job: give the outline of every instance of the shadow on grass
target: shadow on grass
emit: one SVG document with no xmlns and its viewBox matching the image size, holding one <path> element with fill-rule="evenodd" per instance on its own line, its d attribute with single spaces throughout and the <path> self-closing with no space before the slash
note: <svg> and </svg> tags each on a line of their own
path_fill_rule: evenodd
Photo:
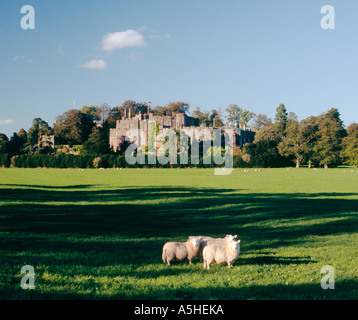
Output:
<svg viewBox="0 0 358 320">
<path fill-rule="evenodd" d="M 251 258 L 240 257 L 239 261 L 236 263 L 239 265 L 269 265 L 276 264 L 280 265 L 299 264 L 306 264 L 314 262 L 316 262 L 311 259 L 311 257 L 282 257 L 278 256 L 262 255 L 264 256 L 260 256 Z"/>
<path fill-rule="evenodd" d="M 188 300 L 192 299 L 201 300 L 210 300 L 212 299 L 223 300 L 291 300 L 322 299 L 327 300 L 350 299 L 357 300 L 358 286 L 358 281 L 352 280 L 350 281 L 337 281 L 335 284 L 335 290 L 323 290 L 319 283 L 312 283 L 292 285 L 277 284 L 273 285 L 258 285 L 250 286 L 240 285 L 217 286 L 213 285 L 201 288 L 182 288 L 178 290 L 163 289 L 156 292 L 151 292 L 150 296 L 143 295 L 133 296 L 129 299 L 156 299 L 156 297 L 163 296 L 167 299 L 173 299 Z M 125 297 L 117 297 L 122 299 Z"/>
<path fill-rule="evenodd" d="M 358 212 L 358 199 L 343 199 L 356 193 L 335 194 L 255 194 L 237 193 L 237 190 L 223 189 L 157 188 L 153 187 L 101 190 L 92 190 L 87 186 L 77 186 L 73 190 L 1 189 L 0 200 L 4 203 L 0 208 L 0 231 L 42 234 L 73 234 L 87 236 L 120 235 L 126 237 L 146 238 L 151 237 L 162 237 L 166 238 L 181 237 L 186 238 L 193 234 L 203 234 L 220 235 L 232 232 L 240 236 L 250 233 L 267 237 L 288 240 L 310 235 L 320 235 L 355 231 L 354 222 L 358 220 L 351 212 Z M 297 219 L 303 220 L 328 219 L 326 223 L 308 224 L 304 227 L 276 228 L 268 228 L 261 224 L 267 220 L 273 223 L 282 219 Z M 331 223 L 329 219 L 335 219 Z"/>
<path fill-rule="evenodd" d="M 20 184 L 1 184 L 0 182 L 0 191 L 5 185 L 8 189 L 10 187 L 12 188 L 8 190 L 14 190 L 16 195 L 16 188 L 20 188 L 21 190 L 25 189 L 29 191 L 37 189 L 45 189 L 52 190 L 57 189 L 61 190 L 72 189 L 79 189 L 90 188 L 94 186 L 92 185 L 76 185 L 60 186 L 36 185 L 30 184 L 32 185 Z"/>
<path fill-rule="evenodd" d="M 0 201 L 4 202 L 0 209 L 0 232 L 7 232 L 24 234 L 51 235 L 46 242 L 58 247 L 67 247 L 66 243 L 56 243 L 56 234 L 80 237 L 105 236 L 118 236 L 145 240 L 149 238 L 177 239 L 183 241 L 190 235 L 201 234 L 219 236 L 229 233 L 238 234 L 244 246 L 245 239 L 276 239 L 278 245 L 297 241 L 306 236 L 356 232 L 357 216 L 351 213 L 358 212 L 358 200 L 343 198 L 358 195 L 353 193 L 337 194 L 247 194 L 228 189 L 157 188 L 153 187 L 101 190 L 92 190 L 87 184 L 71 190 L 0 189 Z M 295 219 L 306 224 L 289 227 L 271 227 L 283 219 Z M 111 242 L 87 243 L 93 250 L 110 248 L 115 249 L 118 244 Z M 324 222 L 314 222 L 315 219 L 324 219 Z M 77 246 L 71 242 L 69 246 Z M 258 246 L 251 248 L 256 250 Z M 246 250 L 252 249 L 246 246 Z"/>
<path fill-rule="evenodd" d="M 110 296 L 104 296 L 98 293 L 94 290 L 92 294 L 82 294 L 70 293 L 60 290 L 49 293 L 44 293 L 36 292 L 36 290 L 26 291 L 19 288 L 12 290 L 4 289 L 0 288 L 0 299 L 5 300 L 101 300 L 183 300 L 220 300 L 224 301 L 241 300 L 357 300 L 358 292 L 358 281 L 354 280 L 348 281 L 336 281 L 334 290 L 323 290 L 319 283 L 290 284 L 258 285 L 249 286 L 232 284 L 224 287 L 215 285 L 206 286 L 199 288 L 180 288 L 174 289 L 168 288 L 152 289 L 149 294 L 138 294 L 129 295 L 119 292 Z"/>
<path fill-rule="evenodd" d="M 127 270 L 119 272 L 138 278 L 152 278 L 182 274 L 190 271 L 180 265 L 147 272 L 137 268 L 151 264 L 162 264 L 161 257 L 162 246 L 167 241 L 184 241 L 191 235 L 206 235 L 221 237 L 228 233 L 238 234 L 242 242 L 241 251 L 245 252 L 265 250 L 265 254 L 250 258 L 243 256 L 239 264 L 245 265 L 278 264 L 307 264 L 313 262 L 309 257 L 279 257 L 266 254 L 270 248 L 304 243 L 306 237 L 339 234 L 356 233 L 358 204 L 357 193 L 279 194 L 259 193 L 242 193 L 238 190 L 205 188 L 185 188 L 157 187 L 95 190 L 98 186 L 82 185 L 59 187 L 47 187 L 19 185 L 17 190 L 11 186 L 0 189 L 0 234 L 0 249 L 7 254 L 0 258 L 7 265 L 20 266 L 26 263 L 33 265 L 48 266 L 66 265 L 69 269 L 79 266 L 87 267 L 128 266 Z M 278 292 L 280 299 L 291 296 L 291 292 L 280 286 L 258 286 L 245 292 L 246 288 L 207 288 L 196 293 L 189 289 L 151 292 L 149 296 L 130 296 L 134 299 L 158 298 L 179 299 L 207 299 L 211 298 L 226 299 L 248 299 L 255 297 L 274 299 L 275 295 L 266 292 Z M 84 296 L 58 293 L 59 298 L 92 298 L 96 295 L 88 294 Z M 0 288 L 0 296 L 11 297 L 19 293 Z M 310 284 L 294 287 L 297 292 L 310 290 Z M 282 220 L 294 223 L 286 228 Z M 309 298 L 302 293 L 298 297 Z M 127 298 L 119 294 L 116 298 Z M 56 293 L 50 297 L 56 299 Z"/>
</svg>

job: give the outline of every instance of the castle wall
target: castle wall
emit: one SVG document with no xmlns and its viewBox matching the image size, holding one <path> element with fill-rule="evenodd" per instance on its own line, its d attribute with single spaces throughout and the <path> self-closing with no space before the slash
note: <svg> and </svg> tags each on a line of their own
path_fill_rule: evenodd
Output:
<svg viewBox="0 0 358 320">
<path fill-rule="evenodd" d="M 177 114 L 173 116 L 155 116 L 151 113 L 147 114 L 141 114 L 141 113 L 132 118 L 127 118 L 117 121 L 116 128 L 110 130 L 110 148 L 116 152 L 120 150 L 120 147 L 126 137 L 129 139 L 131 143 L 135 143 L 139 146 L 146 146 L 148 142 L 149 123 L 154 122 L 157 124 L 160 131 L 171 128 L 178 130 L 183 130 L 184 133 L 189 136 L 191 140 L 195 139 L 200 142 L 212 140 L 213 134 L 213 127 L 199 127 L 198 119 L 187 116 L 184 114 Z M 241 149 L 246 143 L 254 141 L 255 132 L 243 130 L 235 130 L 234 145 L 239 146 Z M 225 138 L 222 135 L 222 144 Z"/>
</svg>

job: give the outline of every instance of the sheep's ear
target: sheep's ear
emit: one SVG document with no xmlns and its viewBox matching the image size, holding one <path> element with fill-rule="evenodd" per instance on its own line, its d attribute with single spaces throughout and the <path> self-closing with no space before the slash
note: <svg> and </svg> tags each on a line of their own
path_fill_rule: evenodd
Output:
<svg viewBox="0 0 358 320">
<path fill-rule="evenodd" d="M 239 236 L 235 235 L 234 238 L 237 238 Z"/>
<path fill-rule="evenodd" d="M 240 238 L 237 242 L 239 245 L 241 242 Z"/>
</svg>

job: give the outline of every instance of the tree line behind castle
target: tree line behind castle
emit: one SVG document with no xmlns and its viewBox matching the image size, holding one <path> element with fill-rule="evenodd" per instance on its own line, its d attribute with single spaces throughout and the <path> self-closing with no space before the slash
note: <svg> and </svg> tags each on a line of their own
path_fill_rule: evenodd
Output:
<svg viewBox="0 0 358 320">
<path fill-rule="evenodd" d="M 115 148 L 109 143 L 111 133 L 128 119 L 147 119 L 149 114 L 156 119 L 174 119 L 179 114 L 184 114 L 196 126 L 214 128 L 234 128 L 241 140 L 234 144 L 234 167 L 273 167 L 309 165 L 314 167 L 343 165 L 358 166 L 358 123 L 351 123 L 347 128 L 342 120 L 338 109 L 333 108 L 322 114 L 304 119 L 299 121 L 295 113 L 289 112 L 283 104 L 279 105 L 273 120 L 263 114 L 257 114 L 233 104 L 226 108 L 224 114 L 221 110 L 203 111 L 198 107 L 189 115 L 189 103 L 175 102 L 152 108 L 146 103 L 139 103 L 129 100 L 118 107 L 111 108 L 106 104 L 99 106 L 84 106 L 80 110 L 72 109 L 58 116 L 52 127 L 41 118 L 34 119 L 32 127 L 27 130 L 22 129 L 10 138 L 0 132 L 0 167 L 49 167 L 72 168 L 113 167 L 128 167 L 124 155 L 126 148 L 131 143 L 123 141 L 121 148 Z M 199 164 L 191 165 L 195 167 L 214 167 L 216 164 L 204 165 L 201 158 Z M 190 162 L 183 167 L 191 166 Z M 150 167 L 163 166 L 157 164 Z M 179 162 L 174 167 L 181 166 Z"/>
</svg>

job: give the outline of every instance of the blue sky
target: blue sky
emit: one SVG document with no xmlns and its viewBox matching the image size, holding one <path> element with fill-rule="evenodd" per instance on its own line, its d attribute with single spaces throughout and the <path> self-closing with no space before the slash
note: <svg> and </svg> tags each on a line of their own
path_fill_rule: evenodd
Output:
<svg viewBox="0 0 358 320">
<path fill-rule="evenodd" d="M 318 114 L 337 106 L 346 125 L 358 121 L 356 106 L 358 91 L 358 19 L 358 2 L 354 0 L 327 1 L 315 0 L 294 1 L 290 0 L 189 0 L 130 0 L 91 0 L 59 1 L 37 0 L 1 0 L 0 5 L 0 131 L 10 136 L 21 128 L 28 129 L 33 119 L 39 117 L 53 125 L 56 116 L 72 108 L 75 99 L 77 107 L 107 103 L 113 108 L 128 99 L 143 102 L 151 101 L 153 106 L 166 104 L 173 101 L 189 102 L 192 112 L 198 105 L 203 110 L 224 109 L 230 104 L 235 104 L 252 111 L 274 117 L 277 106 L 282 102 L 301 119 Z M 325 5 L 332 5 L 335 10 L 336 30 L 322 30 L 320 8 Z M 19 24 L 23 16 L 20 12 L 22 5 L 32 5 L 35 10 L 35 30 L 23 30 Z"/>
</svg>

